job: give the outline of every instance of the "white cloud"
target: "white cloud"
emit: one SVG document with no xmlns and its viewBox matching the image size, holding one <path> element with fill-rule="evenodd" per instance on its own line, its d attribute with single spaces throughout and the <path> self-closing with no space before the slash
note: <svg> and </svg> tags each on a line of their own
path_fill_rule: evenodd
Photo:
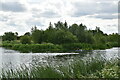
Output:
<svg viewBox="0 0 120 80">
<path fill-rule="evenodd" d="M 0 34 L 2 34 L 7 31 L 19 32 L 20 35 L 26 33 L 24 32 L 30 31 L 31 27 L 32 27 L 35 25 L 37 25 L 39 29 L 45 29 L 48 27 L 49 23 L 50 22 L 54 23 L 60 20 L 60 21 L 64 21 L 66 20 L 70 25 L 74 23 L 78 23 L 78 24 L 82 23 L 89 27 L 87 28 L 93 29 L 97 26 L 101 27 L 102 30 L 106 33 L 110 33 L 117 32 L 118 27 L 117 24 L 118 24 L 117 19 L 117 6 L 118 0 L 99 0 L 101 1 L 95 0 L 90 0 L 86 2 L 85 0 L 46 0 L 2 0 L 2 4 L 3 3 L 7 5 L 7 9 L 6 7 L 1 7 L 2 9 L 2 11 L 0 11 L 0 25 L 1 23 L 0 30 Z M 8 4 L 9 3 L 11 4 Z"/>
<path fill-rule="evenodd" d="M 26 7 L 22 4 L 18 2 L 0 2 L 1 7 L 0 9 L 1 11 L 5 11 L 8 12 L 6 11 L 17 12 L 21 12 L 26 11 Z"/>
<path fill-rule="evenodd" d="M 118 19 L 118 14 L 112 14 L 102 13 L 100 14 L 96 14 L 88 16 L 91 17 L 104 19 Z"/>
</svg>

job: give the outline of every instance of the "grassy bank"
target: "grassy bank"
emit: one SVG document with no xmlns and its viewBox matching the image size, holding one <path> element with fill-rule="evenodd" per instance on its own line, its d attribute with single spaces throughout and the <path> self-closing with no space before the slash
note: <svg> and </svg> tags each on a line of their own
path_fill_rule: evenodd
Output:
<svg viewBox="0 0 120 80">
<path fill-rule="evenodd" d="M 3 47 L 19 51 L 25 53 L 33 52 L 34 53 L 42 53 L 51 52 L 51 53 L 58 52 L 76 52 L 76 50 L 91 50 L 102 49 L 106 49 L 114 47 L 118 47 L 120 46 L 116 43 L 112 43 L 102 44 L 91 44 L 81 43 L 77 43 L 63 44 L 59 45 L 50 43 L 38 44 L 23 44 L 16 42 L 3 42 L 2 47 Z"/>
<path fill-rule="evenodd" d="M 3 71 L 2 73 L 2 77 L 5 78 L 116 78 L 116 79 L 120 78 L 120 67 L 119 63 L 117 59 L 112 61 L 107 61 L 96 59 L 90 58 L 92 59 L 85 60 L 87 61 L 83 60 L 79 60 L 75 61 L 70 64 L 64 65 L 59 65 L 53 66 L 49 64 L 50 65 L 44 66 L 40 66 L 42 65 L 36 66 L 31 67 L 33 68 L 22 67 L 18 69 L 14 70 L 9 69 L 11 70 Z"/>
<path fill-rule="evenodd" d="M 63 50 L 62 46 L 58 45 L 50 44 L 3 44 L 3 47 L 11 49 L 25 53 L 34 52 L 32 53 L 37 53 L 42 52 L 40 53 L 49 52 L 59 52 L 63 51 L 62 48 Z"/>
</svg>

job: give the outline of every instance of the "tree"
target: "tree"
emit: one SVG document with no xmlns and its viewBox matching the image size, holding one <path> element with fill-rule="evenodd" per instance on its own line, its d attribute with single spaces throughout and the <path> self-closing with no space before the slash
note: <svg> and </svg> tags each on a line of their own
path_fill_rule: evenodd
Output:
<svg viewBox="0 0 120 80">
<path fill-rule="evenodd" d="M 36 26 L 35 24 L 35 26 L 31 28 L 31 32 L 36 31 L 34 30 L 38 30 Z"/>
<path fill-rule="evenodd" d="M 69 31 L 75 35 L 77 36 L 79 31 L 78 29 L 78 25 L 76 24 L 71 24 L 73 25 L 69 27 Z"/>
<path fill-rule="evenodd" d="M 78 24 L 73 24 L 73 25 L 69 27 L 69 31 L 76 36 L 77 36 L 78 39 L 80 43 L 85 43 L 86 39 L 86 26 L 82 25 L 84 24 L 76 25 Z"/>
<path fill-rule="evenodd" d="M 23 35 L 30 36 L 31 35 L 30 32 L 27 32 Z"/>
<path fill-rule="evenodd" d="M 67 31 L 67 32 L 63 30 L 58 30 L 56 33 L 55 37 L 54 38 L 54 43 L 57 44 L 71 43 L 74 43 L 78 41 L 77 37 L 72 34 L 71 32 Z"/>
<path fill-rule="evenodd" d="M 91 33 L 87 31 L 86 33 L 85 31 L 85 37 L 84 41 L 85 39 L 84 43 L 94 44 L 92 43 L 94 43 L 94 39 Z"/>
<path fill-rule="evenodd" d="M 4 42 L 5 41 L 12 41 L 16 39 L 16 35 L 12 32 L 5 32 L 2 38 Z"/>
<path fill-rule="evenodd" d="M 114 34 L 115 33 L 111 34 L 108 36 L 108 41 L 111 42 L 120 42 L 120 35 L 118 33 Z"/>
<path fill-rule="evenodd" d="M 15 35 L 18 36 L 18 32 L 15 32 Z"/>
<path fill-rule="evenodd" d="M 30 44 L 31 42 L 30 36 L 25 35 L 20 38 L 20 42 L 23 44 Z"/>
<path fill-rule="evenodd" d="M 58 21 L 58 22 L 54 24 L 56 29 L 59 30 L 67 30 L 68 28 L 66 20 L 65 23 Z"/>
<path fill-rule="evenodd" d="M 45 42 L 52 43 L 54 43 L 54 40 L 53 40 L 56 34 L 57 30 L 53 28 L 48 28 L 48 29 L 44 31 L 44 38 Z"/>
<path fill-rule="evenodd" d="M 34 30 L 32 33 L 32 39 L 34 42 L 35 43 L 42 43 L 44 40 L 44 31 L 40 30 Z"/>
<path fill-rule="evenodd" d="M 13 33 L 15 34 L 15 37 L 17 41 L 18 39 L 18 32 Z"/>
<path fill-rule="evenodd" d="M 64 25 L 67 30 L 68 27 L 67 22 L 65 21 Z"/>
<path fill-rule="evenodd" d="M 53 29 L 53 26 L 50 21 L 48 29 L 50 30 Z"/>
</svg>

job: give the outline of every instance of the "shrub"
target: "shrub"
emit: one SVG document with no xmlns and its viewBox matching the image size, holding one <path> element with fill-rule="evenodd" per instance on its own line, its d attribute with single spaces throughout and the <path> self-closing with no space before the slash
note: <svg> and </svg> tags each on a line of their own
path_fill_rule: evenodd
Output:
<svg viewBox="0 0 120 80">
<path fill-rule="evenodd" d="M 60 52 L 62 50 L 62 46 L 58 45 L 50 44 L 32 44 L 31 47 L 32 52 L 36 53 L 41 52 Z"/>
<path fill-rule="evenodd" d="M 31 42 L 31 40 L 29 36 L 23 36 L 22 38 L 21 36 L 20 42 L 23 44 L 30 44 Z"/>
<path fill-rule="evenodd" d="M 62 45 L 66 52 L 67 51 L 71 51 L 69 50 L 74 51 L 79 49 L 88 50 L 92 50 L 92 45 L 91 44 L 79 43 L 73 43 L 69 44 L 62 44 Z"/>
</svg>

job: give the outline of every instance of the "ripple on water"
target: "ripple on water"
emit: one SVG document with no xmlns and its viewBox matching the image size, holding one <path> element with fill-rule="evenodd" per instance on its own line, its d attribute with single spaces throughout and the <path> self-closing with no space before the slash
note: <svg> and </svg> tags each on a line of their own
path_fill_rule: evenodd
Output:
<svg viewBox="0 0 120 80">
<path fill-rule="evenodd" d="M 106 60 L 114 59 L 118 57 L 119 57 L 118 49 L 119 51 L 120 49 L 120 48 L 114 48 L 103 50 L 94 50 L 91 52 L 79 53 L 81 54 L 77 53 L 19 53 L 18 51 L 10 50 L 2 48 L 0 48 L 0 53 L 2 53 L 2 60 L 0 60 L 2 64 L 2 67 L 5 69 L 11 68 L 15 68 L 19 67 L 19 66 L 24 64 L 28 66 L 28 67 L 32 64 L 37 64 L 35 63 L 43 65 L 48 64 L 54 64 L 52 65 L 59 64 L 64 64 L 77 60 L 75 59 L 79 59 L 81 58 L 86 59 L 90 57 L 99 57 L 101 59 L 108 59 Z M 81 55 L 84 54 L 86 55 Z"/>
</svg>

